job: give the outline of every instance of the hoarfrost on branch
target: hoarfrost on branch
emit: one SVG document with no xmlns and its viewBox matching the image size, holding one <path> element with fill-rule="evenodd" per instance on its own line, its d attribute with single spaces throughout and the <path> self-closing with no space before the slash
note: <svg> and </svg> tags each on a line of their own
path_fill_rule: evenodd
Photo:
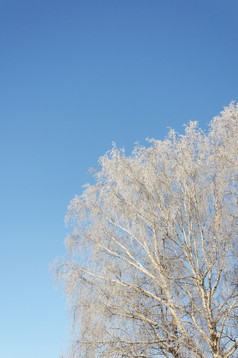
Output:
<svg viewBox="0 0 238 358">
<path fill-rule="evenodd" d="M 100 168 L 95 174 L 95 185 L 88 185 L 81 196 L 76 196 L 70 204 L 67 219 L 73 227 L 72 232 L 66 239 L 67 257 L 56 262 L 56 272 L 58 279 L 64 282 L 74 330 L 70 357 L 109 358 L 116 357 L 219 358 L 238 357 L 238 279 L 237 242 L 238 106 L 232 102 L 219 116 L 212 120 L 208 134 L 201 131 L 195 121 L 185 127 L 185 134 L 179 135 L 171 130 L 165 141 L 150 140 L 148 146 L 136 146 L 131 156 L 126 156 L 124 150 L 115 147 L 100 159 Z"/>
</svg>

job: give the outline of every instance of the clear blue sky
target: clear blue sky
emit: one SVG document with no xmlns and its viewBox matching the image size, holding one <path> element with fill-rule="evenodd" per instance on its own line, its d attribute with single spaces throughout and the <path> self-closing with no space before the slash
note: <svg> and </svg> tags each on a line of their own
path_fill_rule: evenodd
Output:
<svg viewBox="0 0 238 358">
<path fill-rule="evenodd" d="M 96 166 L 98 157 L 111 148 L 112 140 L 130 151 L 134 142 L 143 141 L 146 137 L 163 138 L 169 126 L 181 132 L 183 123 L 197 119 L 204 130 L 211 118 L 222 110 L 223 106 L 238 98 L 238 0 L 230 0 L 39 0 L 0 0 L 0 144 L 1 148 L 0 205 L 1 234 L 0 267 L 1 282 L 0 297 L 0 358 L 57 358 L 69 339 L 69 328 L 62 291 L 54 291 L 52 276 L 49 272 L 49 263 L 64 253 L 63 241 L 66 233 L 64 222 L 67 206 L 74 195 L 82 193 L 82 185 L 89 181 L 88 168 Z"/>
</svg>

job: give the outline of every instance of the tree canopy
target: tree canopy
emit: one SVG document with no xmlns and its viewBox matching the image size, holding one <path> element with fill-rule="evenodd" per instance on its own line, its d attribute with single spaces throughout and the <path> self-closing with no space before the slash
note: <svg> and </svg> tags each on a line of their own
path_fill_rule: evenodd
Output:
<svg viewBox="0 0 238 358">
<path fill-rule="evenodd" d="M 213 119 L 207 132 L 202 131 L 194 121 L 185 126 L 185 133 L 181 135 L 171 130 L 164 140 L 149 140 L 146 146 L 136 145 L 131 155 L 127 157 L 124 150 L 115 146 L 99 160 L 99 168 L 94 172 L 95 184 L 86 186 L 82 194 L 74 198 L 68 208 L 67 220 L 72 227 L 71 233 L 66 237 L 67 256 L 56 262 L 56 272 L 58 279 L 63 281 L 72 319 L 74 332 L 70 357 L 109 358 L 115 357 L 218 358 L 238 357 L 238 281 L 237 240 L 238 108 L 237 104 L 231 103 L 221 114 Z"/>
</svg>

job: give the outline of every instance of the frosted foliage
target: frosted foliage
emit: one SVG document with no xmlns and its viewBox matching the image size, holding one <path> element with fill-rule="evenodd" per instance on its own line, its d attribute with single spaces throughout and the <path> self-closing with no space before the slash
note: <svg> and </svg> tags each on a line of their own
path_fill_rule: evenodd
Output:
<svg viewBox="0 0 238 358">
<path fill-rule="evenodd" d="M 128 357 L 225 358 L 238 356 L 238 329 L 237 200 L 238 106 L 232 102 L 222 113 L 211 122 L 208 133 L 201 131 L 195 121 L 185 127 L 185 134 L 179 135 L 171 130 L 165 140 L 150 140 L 146 147 L 137 145 L 130 156 L 126 156 L 124 150 L 114 147 L 99 160 L 100 168 L 95 174 L 95 184 L 86 186 L 82 195 L 74 198 L 69 206 L 67 220 L 72 227 L 72 233 L 66 238 L 67 256 L 56 263 L 57 278 L 64 283 L 73 325 L 73 338 L 69 357 L 105 358 Z"/>
</svg>

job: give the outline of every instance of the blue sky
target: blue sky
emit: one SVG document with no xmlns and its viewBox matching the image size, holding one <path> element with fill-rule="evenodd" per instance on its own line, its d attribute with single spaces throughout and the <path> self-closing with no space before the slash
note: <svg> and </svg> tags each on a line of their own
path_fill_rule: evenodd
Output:
<svg viewBox="0 0 238 358">
<path fill-rule="evenodd" d="M 181 132 L 184 124 L 191 120 L 198 120 L 205 130 L 210 119 L 232 100 L 237 100 L 238 94 L 238 0 L 67 0 L 0 0 L 0 138 L 1 154 L 0 199 L 1 236 L 0 265 L 1 286 L 0 293 L 0 329 L 1 335 L 0 356 L 6 358 L 56 358 L 67 345 L 70 331 L 62 290 L 55 291 L 52 275 L 49 271 L 49 264 L 56 257 L 64 254 L 63 242 L 66 232 L 64 218 L 70 200 L 77 194 L 82 193 L 82 185 L 91 180 L 87 169 L 96 166 L 98 158 L 111 148 L 113 140 L 120 146 L 124 146 L 129 154 L 135 141 L 143 142 L 146 137 L 162 139 L 170 126 Z"/>
</svg>

